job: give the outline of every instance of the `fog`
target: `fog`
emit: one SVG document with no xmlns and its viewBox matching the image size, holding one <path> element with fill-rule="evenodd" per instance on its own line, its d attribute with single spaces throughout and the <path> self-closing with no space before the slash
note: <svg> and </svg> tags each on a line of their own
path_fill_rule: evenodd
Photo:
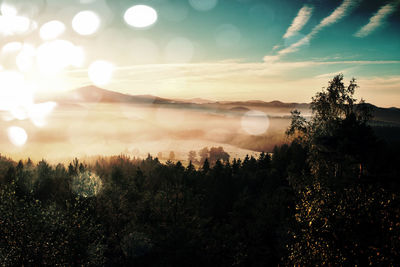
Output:
<svg viewBox="0 0 400 267">
<path fill-rule="evenodd" d="M 15 158 L 23 158 L 30 157 L 37 160 L 44 158 L 51 161 L 59 161 L 68 160 L 74 157 L 81 157 L 99 155 L 127 154 L 133 156 L 144 157 L 149 153 L 156 155 L 160 152 L 167 156 L 170 151 L 175 151 L 176 159 L 185 160 L 189 151 L 193 150 L 197 151 L 204 147 L 222 146 L 232 157 L 243 157 L 247 154 L 256 155 L 261 151 L 270 152 L 274 146 L 286 142 L 284 132 L 290 121 L 288 109 L 229 107 L 222 109 L 217 105 L 211 104 L 206 107 L 198 108 L 188 105 L 127 104 L 113 103 L 81 103 L 77 104 L 59 104 L 48 117 L 45 126 L 37 127 L 28 120 L 1 121 L 0 146 L 0 153 Z M 21 146 L 17 146 L 12 143 L 6 129 L 12 126 L 22 127 L 28 135 L 26 143 Z M 3 113 L 2 118 L 7 114 Z"/>
</svg>

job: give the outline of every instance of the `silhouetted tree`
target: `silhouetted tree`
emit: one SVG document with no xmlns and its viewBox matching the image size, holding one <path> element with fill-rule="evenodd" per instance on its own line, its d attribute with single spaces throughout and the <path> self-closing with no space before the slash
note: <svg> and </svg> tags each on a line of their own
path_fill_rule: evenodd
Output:
<svg viewBox="0 0 400 267">
<path fill-rule="evenodd" d="M 201 165 L 205 163 L 204 162 L 208 157 L 209 159 L 209 149 L 206 147 L 205 147 L 201 149 L 198 154 L 200 157 L 200 163 Z"/>
<path fill-rule="evenodd" d="M 175 152 L 174 151 L 170 151 L 169 156 L 169 158 L 167 158 L 171 161 L 174 161 L 175 159 Z"/>
<path fill-rule="evenodd" d="M 223 147 L 212 147 L 209 151 L 209 156 L 210 162 L 211 164 L 215 164 L 218 160 L 223 160 L 221 161 L 228 162 L 229 160 L 229 154 L 224 151 Z"/>
<path fill-rule="evenodd" d="M 194 164 L 198 163 L 197 156 L 197 155 L 196 151 L 195 151 L 192 150 L 188 152 L 188 161 L 193 163 Z"/>
<path fill-rule="evenodd" d="M 375 181 L 369 185 L 368 170 L 374 163 L 369 160 L 376 150 L 376 139 L 368 122 L 370 114 L 361 101 L 358 105 L 353 97 L 357 85 L 354 78 L 346 88 L 343 82 L 343 75 L 339 74 L 330 81 L 327 89 L 317 93 L 312 100 L 311 107 L 313 113 L 310 120 L 305 120 L 298 111 L 292 112 L 292 123 L 286 133 L 296 136 L 291 146 L 286 146 L 274 151 L 273 164 L 277 164 L 296 158 L 300 161 L 292 161 L 293 165 L 288 168 L 283 165 L 279 167 L 282 171 L 286 171 L 290 181 L 297 194 L 296 215 L 297 226 L 292 229 L 293 242 L 290 246 L 289 264 L 298 265 L 329 265 L 333 264 L 346 265 L 389 265 L 400 255 L 392 249 L 386 250 L 383 244 L 392 244 L 388 246 L 399 248 L 399 242 L 394 242 L 389 230 L 381 227 L 391 223 L 398 209 L 388 203 L 397 203 L 400 199 L 396 194 L 390 194 Z M 386 214 L 380 220 L 376 214 Z M 400 232 L 395 232 L 396 239 Z M 289 154 L 295 152 L 294 156 Z"/>
</svg>

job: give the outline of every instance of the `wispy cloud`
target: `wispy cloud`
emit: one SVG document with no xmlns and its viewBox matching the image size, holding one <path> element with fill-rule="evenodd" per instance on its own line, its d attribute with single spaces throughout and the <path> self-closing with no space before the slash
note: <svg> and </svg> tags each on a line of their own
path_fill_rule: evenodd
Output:
<svg viewBox="0 0 400 267">
<path fill-rule="evenodd" d="M 290 26 L 287 30 L 283 37 L 284 38 L 288 38 L 294 35 L 303 28 L 306 23 L 307 23 L 311 16 L 312 15 L 313 7 L 312 7 L 305 5 L 299 11 L 297 15 Z"/>
<path fill-rule="evenodd" d="M 276 50 L 278 49 L 282 46 L 280 45 L 276 45 L 271 49 Z"/>
<path fill-rule="evenodd" d="M 359 31 L 354 34 L 354 36 L 361 38 L 367 36 L 380 27 L 386 22 L 387 17 L 391 15 L 396 9 L 400 3 L 400 1 L 398 0 L 391 3 L 385 5 L 380 8 L 375 15 L 372 16 L 367 24 L 362 27 Z"/>
<path fill-rule="evenodd" d="M 323 29 L 336 23 L 346 16 L 356 7 L 357 7 L 361 0 L 344 0 L 341 5 L 336 8 L 331 14 L 323 19 L 318 25 L 314 27 L 310 33 L 298 41 L 299 42 L 294 43 L 288 47 L 283 49 L 278 52 L 278 57 L 273 58 L 276 60 L 281 56 L 298 51 L 302 46 L 309 44 L 312 38 L 313 38 Z M 263 60 L 270 60 L 272 56 L 266 56 Z"/>
</svg>

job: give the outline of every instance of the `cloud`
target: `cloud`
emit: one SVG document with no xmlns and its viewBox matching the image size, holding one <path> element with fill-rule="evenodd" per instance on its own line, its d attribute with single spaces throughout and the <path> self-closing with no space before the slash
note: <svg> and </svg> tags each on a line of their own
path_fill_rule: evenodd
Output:
<svg viewBox="0 0 400 267">
<path fill-rule="evenodd" d="M 361 38 L 365 37 L 367 36 L 380 27 L 384 24 L 388 16 L 389 16 L 395 11 L 397 7 L 400 3 L 400 1 L 395 1 L 393 2 L 385 5 L 380 8 L 375 15 L 372 16 L 367 24 L 362 27 L 359 31 L 354 34 L 354 36 Z"/>
<path fill-rule="evenodd" d="M 312 33 L 316 34 L 317 33 L 322 29 L 333 24 L 337 22 L 341 19 L 349 14 L 352 10 L 354 8 L 360 3 L 360 0 L 344 0 L 342 4 L 334 10 L 334 12 L 330 15 L 322 20 L 320 24 L 319 24 L 313 29 Z"/>
<path fill-rule="evenodd" d="M 361 0 L 344 0 L 341 5 L 336 8 L 331 14 L 323 19 L 318 25 L 314 27 L 310 33 L 298 41 L 299 42 L 294 43 L 288 47 L 283 49 L 278 52 L 279 57 L 284 55 L 298 51 L 302 46 L 309 44 L 312 38 L 316 35 L 323 29 L 336 23 L 340 20 L 346 16 L 356 7 L 357 7 Z"/>
<path fill-rule="evenodd" d="M 322 59 L 318 60 L 308 61 L 280 62 L 269 61 L 269 63 L 265 62 L 243 62 L 239 60 L 230 60 L 210 62 L 205 62 L 185 64 L 149 64 L 125 66 L 118 66 L 115 68 L 116 78 L 126 77 L 126 81 L 130 81 L 139 80 L 148 81 L 148 77 L 154 76 L 153 81 L 159 80 L 161 82 L 169 79 L 174 80 L 178 77 L 189 79 L 203 79 L 220 77 L 224 79 L 241 76 L 241 74 L 248 75 L 276 76 L 291 70 L 295 69 L 335 65 L 350 65 L 354 66 L 373 65 L 400 64 L 400 60 L 351 60 L 329 61 Z M 86 75 L 80 76 L 87 73 L 87 69 L 78 69 L 67 72 L 71 75 L 78 78 L 86 77 Z"/>
<path fill-rule="evenodd" d="M 278 49 L 282 46 L 280 45 L 276 45 L 271 49 L 276 50 Z"/>
<path fill-rule="evenodd" d="M 290 37 L 294 35 L 303 28 L 303 27 L 308 21 L 312 14 L 313 9 L 314 8 L 306 5 L 305 4 L 299 11 L 297 15 L 290 26 L 287 30 L 283 37 L 285 39 Z"/>
</svg>

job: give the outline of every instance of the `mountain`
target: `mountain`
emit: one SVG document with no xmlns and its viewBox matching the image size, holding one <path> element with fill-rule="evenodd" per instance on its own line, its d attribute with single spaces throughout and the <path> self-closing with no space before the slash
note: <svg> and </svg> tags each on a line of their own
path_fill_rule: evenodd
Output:
<svg viewBox="0 0 400 267">
<path fill-rule="evenodd" d="M 183 99 L 171 99 L 163 98 L 151 95 L 130 95 L 108 90 L 91 85 L 70 91 L 55 100 L 59 102 L 77 103 L 82 102 L 93 103 L 131 103 L 142 104 L 149 103 L 158 104 L 201 105 L 210 105 L 233 106 L 254 106 L 267 107 L 290 108 L 308 108 L 310 104 L 300 103 L 285 103 L 278 101 L 265 102 L 260 100 L 238 101 L 215 101 L 201 98 Z"/>
<path fill-rule="evenodd" d="M 166 104 L 173 103 L 176 101 L 149 95 L 132 95 L 111 91 L 94 86 L 88 86 L 76 89 L 67 93 L 58 99 L 57 100 L 58 102 L 67 103 L 75 102 L 82 103 L 123 103 L 146 104 Z"/>
<path fill-rule="evenodd" d="M 257 109 L 267 113 L 272 110 L 286 113 L 289 115 L 290 110 L 297 109 L 305 111 L 310 110 L 310 104 L 306 103 L 285 103 L 280 101 L 276 101 L 267 102 L 259 100 L 239 101 L 213 101 L 201 98 L 183 99 L 171 99 L 163 98 L 151 95 L 135 95 L 125 94 L 100 88 L 95 86 L 86 86 L 69 92 L 55 100 L 62 105 L 71 105 L 83 103 L 114 103 L 139 104 L 146 104 L 165 105 L 170 108 L 183 109 L 187 108 L 201 110 L 205 112 L 230 113 L 239 115 L 253 109 Z M 371 104 L 365 103 L 372 112 L 373 118 L 373 123 L 377 125 L 385 125 L 400 126 L 400 109 L 396 108 L 385 108 L 377 107 Z"/>
<path fill-rule="evenodd" d="M 280 101 L 274 100 L 276 101 L 267 102 L 259 100 L 251 100 L 247 101 L 221 101 L 217 102 L 218 104 L 225 105 L 238 106 L 243 105 L 255 107 L 263 107 L 278 108 L 307 109 L 311 106 L 310 105 L 306 103 L 285 103 Z"/>
<path fill-rule="evenodd" d="M 174 99 L 177 101 L 186 103 L 199 104 L 211 104 L 216 102 L 217 101 L 201 98 L 191 98 L 189 99 Z"/>
</svg>

